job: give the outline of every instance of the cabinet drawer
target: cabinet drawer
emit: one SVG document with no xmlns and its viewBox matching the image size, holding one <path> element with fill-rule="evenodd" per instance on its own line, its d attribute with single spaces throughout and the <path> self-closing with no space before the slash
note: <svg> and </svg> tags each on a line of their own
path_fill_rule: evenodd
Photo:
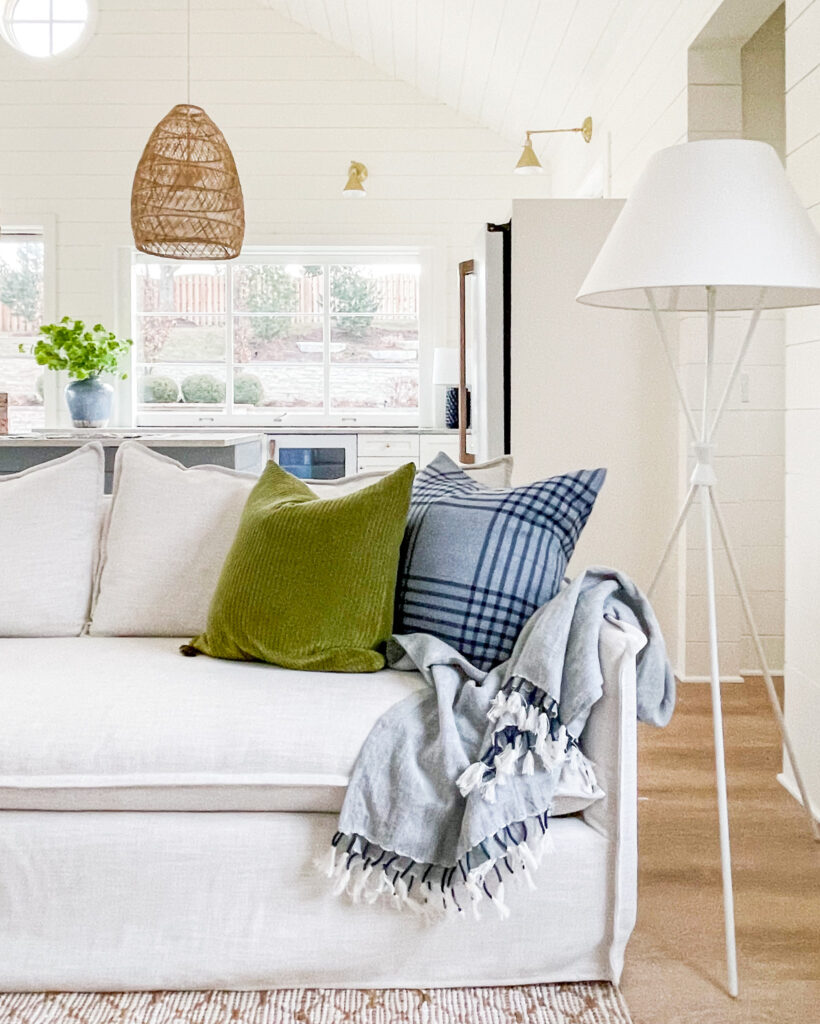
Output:
<svg viewBox="0 0 820 1024">
<path fill-rule="evenodd" d="M 419 435 L 361 434 L 358 437 L 358 454 L 360 458 L 377 457 L 388 457 L 408 460 L 417 458 L 419 453 Z"/>
<path fill-rule="evenodd" d="M 459 458 L 459 439 L 457 433 L 444 435 L 422 436 L 420 440 L 420 465 L 425 466 L 434 459 L 439 452 L 445 452 L 453 461 L 458 462 Z"/>
<path fill-rule="evenodd" d="M 374 471 L 378 471 L 389 472 L 411 462 L 418 465 L 418 457 L 381 457 L 359 458 L 357 465 L 357 471 L 360 473 Z"/>
</svg>

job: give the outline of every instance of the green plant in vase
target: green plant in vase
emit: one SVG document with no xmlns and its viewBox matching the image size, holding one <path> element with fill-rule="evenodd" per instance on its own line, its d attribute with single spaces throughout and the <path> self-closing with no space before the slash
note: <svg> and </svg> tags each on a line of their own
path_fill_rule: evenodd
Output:
<svg viewBox="0 0 820 1024">
<path fill-rule="evenodd" d="M 119 362 L 122 356 L 128 353 L 132 345 L 131 339 L 121 339 L 98 323 L 87 329 L 84 322 L 66 316 L 58 323 L 40 326 L 40 336 L 29 349 L 38 364 L 53 370 L 65 370 L 71 379 L 65 390 L 67 404 L 75 427 L 105 427 L 110 419 L 114 388 L 100 378 L 103 373 L 117 374 L 125 380 L 127 373 L 119 373 Z M 27 347 L 21 343 L 18 350 L 25 352 Z"/>
</svg>

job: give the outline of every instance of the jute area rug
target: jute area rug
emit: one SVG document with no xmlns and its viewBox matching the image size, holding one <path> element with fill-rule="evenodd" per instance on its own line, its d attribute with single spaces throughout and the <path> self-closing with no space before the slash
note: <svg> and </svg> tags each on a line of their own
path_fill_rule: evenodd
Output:
<svg viewBox="0 0 820 1024">
<path fill-rule="evenodd" d="M 568 984 L 453 989 L 351 990 L 294 989 L 256 992 L 214 991 L 210 992 L 40 993 L 0 994 L 0 1023 L 5 1024 L 633 1024 L 620 993 L 609 983 Z"/>
</svg>

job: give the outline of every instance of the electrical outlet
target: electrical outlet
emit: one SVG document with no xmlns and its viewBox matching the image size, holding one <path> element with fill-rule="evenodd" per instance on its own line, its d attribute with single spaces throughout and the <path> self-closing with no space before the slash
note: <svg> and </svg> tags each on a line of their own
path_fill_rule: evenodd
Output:
<svg viewBox="0 0 820 1024">
<path fill-rule="evenodd" d="M 739 383 L 740 381 L 740 399 L 741 403 L 750 403 L 750 379 L 749 374 L 744 372 L 740 374 Z"/>
</svg>

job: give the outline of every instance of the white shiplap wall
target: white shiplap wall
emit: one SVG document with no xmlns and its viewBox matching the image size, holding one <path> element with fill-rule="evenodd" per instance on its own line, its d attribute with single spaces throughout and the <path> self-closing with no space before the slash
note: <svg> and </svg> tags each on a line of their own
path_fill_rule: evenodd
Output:
<svg viewBox="0 0 820 1024">
<path fill-rule="evenodd" d="M 236 159 L 246 197 L 247 243 L 431 241 L 440 247 L 446 271 L 435 344 L 456 342 L 457 262 L 471 255 L 473 241 L 484 222 L 508 217 L 511 197 L 548 195 L 548 177 L 522 179 L 509 173 L 517 158 L 516 149 L 492 132 L 281 15 L 259 0 L 192 0 L 192 101 L 202 105 L 225 133 Z M 151 129 L 174 104 L 185 100 L 186 0 L 97 0 L 96 33 L 75 57 L 42 62 L 24 58 L 0 40 L 0 221 L 45 212 L 57 217 L 57 313 L 114 322 L 115 310 L 115 249 L 130 243 L 129 208 L 132 174 Z M 350 159 L 365 161 L 370 172 L 366 202 L 343 200 L 341 193 Z"/>
<path fill-rule="evenodd" d="M 820 310 L 810 309 L 789 312 L 787 318 L 786 349 L 786 719 L 816 814 L 820 817 L 820 744 L 816 741 L 820 727 L 820 631 L 817 626 L 820 603 L 820 451 Z M 787 168 L 815 224 L 820 228 L 820 0 L 786 0 Z M 786 765 L 786 781 L 794 793 L 794 785 Z"/>
<path fill-rule="evenodd" d="M 535 137 L 535 148 L 559 168 L 557 194 L 573 194 L 592 166 L 607 158 L 611 140 L 614 195 L 624 195 L 654 149 L 686 138 L 687 49 L 720 3 L 715 0 L 459 0 L 262 0 L 278 10 L 372 62 L 387 74 L 401 77 L 519 146 L 527 129 L 575 126 L 589 113 L 595 119 L 595 137 L 590 148 L 571 136 Z"/>
<path fill-rule="evenodd" d="M 571 195 L 600 165 L 612 195 L 627 195 L 651 155 L 659 148 L 693 139 L 743 136 L 741 43 L 769 16 L 776 2 L 735 0 L 726 4 L 694 0 L 683 4 L 656 3 L 629 26 L 608 62 L 591 65 L 576 90 L 580 105 L 592 110 L 597 129 L 591 146 L 573 150 L 556 139 L 548 144 L 555 194 Z M 718 452 L 722 494 L 728 503 L 725 512 L 746 577 L 770 662 L 777 671 L 783 665 L 783 371 L 780 314 L 773 313 L 762 323 L 746 366 L 749 402 L 742 402 L 737 388 L 722 426 Z M 707 626 L 704 615 L 703 551 L 699 517 L 691 517 L 680 584 L 686 610 L 685 655 L 678 668 L 688 677 L 701 677 L 708 671 Z M 717 552 L 718 602 L 722 672 L 732 678 L 757 667 L 742 612 L 723 552 Z M 688 382 L 691 400 L 699 406 L 704 326 L 702 318 L 688 315 L 679 322 L 681 370 Z M 743 317 L 720 317 L 720 373 L 726 373 L 743 326 Z M 681 481 L 686 477 L 685 442 L 681 454 Z"/>
<path fill-rule="evenodd" d="M 767 311 L 762 317 L 738 383 L 732 394 L 717 438 L 716 461 L 722 505 L 770 665 L 778 672 L 783 667 L 784 579 L 784 325 L 781 311 Z M 782 156 L 783 110 L 783 14 L 775 12 L 744 46 L 740 39 L 699 38 L 689 57 L 689 140 L 745 137 L 776 141 Z M 719 536 L 717 543 L 718 618 L 721 640 L 721 670 L 728 678 L 760 669 Z M 687 527 L 687 631 L 686 668 L 688 676 L 703 677 L 708 671 L 708 632 L 705 614 L 705 580 L 702 523 L 696 515 Z M 703 316 L 687 315 L 680 322 L 680 361 L 690 389 L 690 401 L 697 412 L 702 406 L 703 348 L 706 328 Z M 748 327 L 749 313 L 719 315 L 717 326 L 718 384 L 727 378 L 735 354 Z M 766 10 L 758 8 L 757 17 L 765 17 Z"/>
<path fill-rule="evenodd" d="M 437 97 L 467 117 L 512 140 L 522 139 L 526 128 L 549 127 L 556 118 L 573 124 L 577 114 L 573 102 L 574 92 L 591 61 L 599 62 L 611 52 L 627 25 L 651 6 L 669 6 L 668 0 L 414 0 L 264 0 L 272 6 L 374 64 L 389 75 L 406 79 L 425 94 Z"/>
<path fill-rule="evenodd" d="M 686 140 L 689 128 L 688 99 L 689 74 L 688 50 L 719 4 L 719 0 L 656 0 L 625 4 L 631 15 L 613 45 L 599 49 L 573 90 L 573 111 L 591 113 L 595 121 L 595 132 L 591 145 L 572 150 L 556 138 L 546 143 L 556 195 L 573 195 L 578 184 L 598 164 L 605 165 L 610 178 L 609 195 L 626 196 L 650 157 L 658 149 Z"/>
</svg>

